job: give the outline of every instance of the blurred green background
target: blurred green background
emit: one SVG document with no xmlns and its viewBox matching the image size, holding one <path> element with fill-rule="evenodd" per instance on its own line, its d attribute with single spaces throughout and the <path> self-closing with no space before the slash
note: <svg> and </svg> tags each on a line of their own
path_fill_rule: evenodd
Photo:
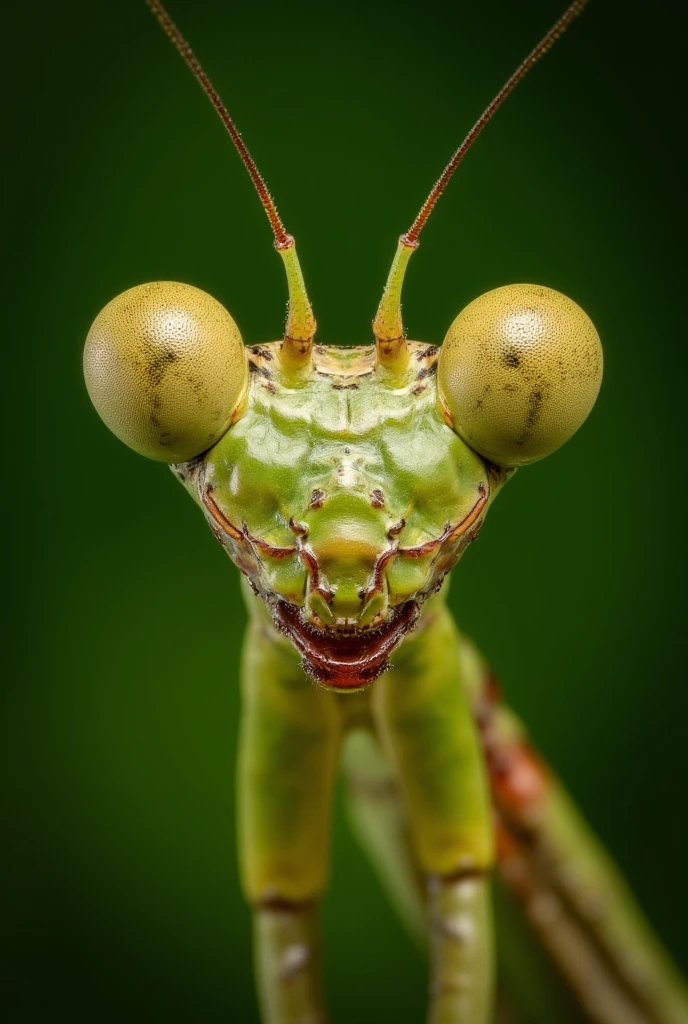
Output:
<svg viewBox="0 0 688 1024">
<path fill-rule="evenodd" d="M 169 470 L 135 456 L 110 435 L 92 410 L 81 379 L 81 349 L 92 318 L 113 295 L 138 282 L 172 278 L 204 287 L 229 307 L 248 342 L 275 339 L 284 321 L 285 285 L 263 212 L 216 117 L 142 2 L 15 4 L 5 36 L 11 142 L 4 159 L 8 264 L 4 353 L 6 564 L 4 727 L 6 996 L 10 1021 L 255 1021 L 247 912 L 238 890 L 233 813 L 238 651 L 244 619 L 236 574 Z M 427 229 L 406 283 L 405 314 L 412 337 L 438 342 L 464 303 L 499 283 L 534 280 L 571 294 L 593 317 L 606 347 L 606 378 L 598 405 L 580 434 L 558 454 L 516 475 L 457 574 L 450 597 L 461 622 L 489 655 L 513 703 L 625 870 L 650 916 L 684 966 L 688 960 L 684 563 L 685 237 L 678 222 L 684 177 L 676 149 L 682 6 L 660 2 L 638 9 L 597 0 L 515 93 L 466 161 Z M 296 235 L 323 342 L 364 343 L 399 232 L 407 227 L 450 152 L 511 70 L 561 11 L 561 0 L 457 2 L 240 3 L 170 0 L 170 7 L 232 111 L 279 202 L 287 227 Z M 399 927 L 348 832 L 338 804 L 334 827 L 333 884 L 325 906 L 327 984 L 336 1022 L 405 1024 L 423 1018 L 424 965 Z"/>
</svg>

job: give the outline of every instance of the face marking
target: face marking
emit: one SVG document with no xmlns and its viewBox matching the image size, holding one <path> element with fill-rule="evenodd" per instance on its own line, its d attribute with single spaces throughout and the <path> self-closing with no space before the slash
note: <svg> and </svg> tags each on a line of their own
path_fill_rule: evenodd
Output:
<svg viewBox="0 0 688 1024">
<path fill-rule="evenodd" d="M 225 532 L 233 539 L 239 541 L 244 539 L 242 531 L 232 524 L 221 511 L 215 501 L 211 496 L 212 484 L 208 484 L 202 492 L 202 502 L 214 520 L 220 527 Z"/>
<path fill-rule="evenodd" d="M 366 686 L 388 666 L 390 655 L 417 622 L 423 602 L 435 592 L 468 543 L 477 533 L 491 498 L 507 474 L 488 465 L 448 428 L 437 403 L 435 373 L 437 347 L 410 342 L 412 358 L 405 381 L 391 385 L 375 377 L 372 349 L 315 349 L 315 369 L 305 385 L 285 376 L 274 356 L 278 344 L 254 346 L 248 350 L 252 370 L 245 412 L 214 449 L 186 468 L 216 535 L 270 611 L 276 626 L 302 655 L 305 671 L 324 686 L 350 690 Z M 350 384 L 352 375 L 359 387 L 332 389 L 332 382 Z M 413 396 L 419 373 L 425 395 Z M 274 398 L 264 392 L 266 383 L 274 389 Z"/>
<path fill-rule="evenodd" d="M 272 545 L 252 535 L 248 530 L 246 524 L 243 524 L 243 534 L 255 550 L 260 554 L 270 558 L 281 559 L 288 558 L 297 550 L 296 546 L 292 546 L 280 547 Z"/>
</svg>

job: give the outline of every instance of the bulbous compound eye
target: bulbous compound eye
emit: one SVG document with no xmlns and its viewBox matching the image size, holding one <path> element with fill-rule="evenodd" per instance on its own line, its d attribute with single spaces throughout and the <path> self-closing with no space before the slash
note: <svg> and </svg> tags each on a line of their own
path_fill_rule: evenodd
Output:
<svg viewBox="0 0 688 1024">
<path fill-rule="evenodd" d="M 118 295 L 99 313 L 88 334 L 84 354 L 84 371 L 88 393 L 102 419 L 118 438 L 140 454 L 167 463 L 187 461 L 211 447 L 227 429 L 244 392 L 247 379 L 247 359 L 237 325 L 222 305 L 204 291 L 189 285 L 172 282 L 157 282 L 134 287 Z"/>
<path fill-rule="evenodd" d="M 538 460 L 562 445 L 582 424 L 593 407 L 601 385 L 603 362 L 601 343 L 590 318 L 576 303 L 557 291 L 541 286 L 521 284 L 497 288 L 472 301 L 455 319 L 448 332 L 439 356 L 438 383 L 441 397 L 453 420 L 456 431 L 472 449 L 502 467 L 512 467 Z"/>
</svg>

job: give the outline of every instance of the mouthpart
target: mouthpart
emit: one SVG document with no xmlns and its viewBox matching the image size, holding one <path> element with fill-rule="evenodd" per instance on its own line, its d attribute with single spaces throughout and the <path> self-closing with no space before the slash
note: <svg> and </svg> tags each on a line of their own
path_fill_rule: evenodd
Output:
<svg viewBox="0 0 688 1024">
<path fill-rule="evenodd" d="M 382 674 L 389 666 L 389 657 L 407 633 L 413 629 L 418 619 L 420 610 L 417 602 L 410 600 L 392 609 L 383 623 L 375 628 L 343 630 L 334 628 L 317 628 L 305 620 L 299 607 L 288 602 L 278 601 L 273 610 L 275 624 L 280 631 L 285 634 L 302 656 L 304 671 L 318 683 L 329 689 L 351 692 L 366 687 Z"/>
</svg>

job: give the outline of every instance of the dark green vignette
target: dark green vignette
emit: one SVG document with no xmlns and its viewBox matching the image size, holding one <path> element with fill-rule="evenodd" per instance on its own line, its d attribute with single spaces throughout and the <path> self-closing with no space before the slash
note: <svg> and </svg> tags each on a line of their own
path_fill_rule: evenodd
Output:
<svg viewBox="0 0 688 1024">
<path fill-rule="evenodd" d="M 237 577 L 168 470 L 137 457 L 108 433 L 89 404 L 81 377 L 81 347 L 92 318 L 111 296 L 146 279 L 177 279 L 203 287 L 229 307 L 249 345 L 277 337 L 287 296 L 267 224 L 244 171 L 200 91 L 141 2 L 38 2 L 7 15 L 4 102 L 11 136 L 4 160 L 7 252 L 4 344 L 5 582 L 2 774 L 6 816 L 3 928 L 9 1019 L 15 1024 L 44 1020 L 254 1021 L 248 916 L 237 887 L 233 817 L 238 651 L 244 618 Z M 411 337 L 439 344 L 453 317 L 472 297 L 500 284 L 530 280 L 561 289 L 590 313 L 605 346 L 606 372 L 599 403 L 580 433 L 560 452 L 518 474 L 455 576 L 450 597 L 460 623 L 490 656 L 512 702 L 627 873 L 655 925 L 686 966 L 686 691 L 684 636 L 685 232 L 681 231 L 679 64 L 684 55 L 680 5 L 662 1 L 643 9 L 595 0 L 491 123 L 442 199 L 407 276 L 404 311 Z M 560 0 L 447 4 L 432 11 L 418 2 L 257 4 L 169 3 L 248 141 L 297 242 L 323 343 L 365 343 L 397 237 L 407 227 L 452 150 L 508 74 L 560 12 Z M 425 972 L 348 833 L 338 805 L 334 824 L 333 885 L 325 909 L 327 983 L 337 1020 L 375 1024 L 421 1019 Z"/>
</svg>

